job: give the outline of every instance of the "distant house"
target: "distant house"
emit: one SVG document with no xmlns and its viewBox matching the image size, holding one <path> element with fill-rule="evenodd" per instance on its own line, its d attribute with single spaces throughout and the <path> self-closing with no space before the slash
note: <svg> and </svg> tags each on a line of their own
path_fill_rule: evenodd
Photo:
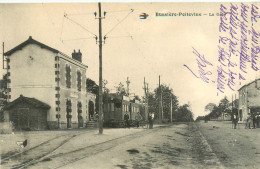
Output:
<svg viewBox="0 0 260 169">
<path fill-rule="evenodd" d="M 256 114 L 260 115 L 260 79 L 256 79 L 256 80 L 249 83 L 243 86 L 237 91 L 239 91 L 239 95 L 238 112 L 239 120 L 242 121 L 246 121 L 247 118 L 252 114 Z"/>
<path fill-rule="evenodd" d="M 235 99 L 235 100 L 232 101 L 234 102 L 230 102 L 229 105 L 228 110 L 229 108 L 230 113 L 224 112 L 221 114 L 221 120 L 227 121 L 231 121 L 233 118 L 232 116 L 236 114 L 237 116 L 238 110 L 238 105 L 239 99 Z M 232 111 L 233 109 L 233 113 Z"/>
<path fill-rule="evenodd" d="M 95 94 L 87 93 L 86 88 L 86 72 L 88 67 L 82 63 L 82 53 L 74 51 L 71 57 L 57 50 L 35 40 L 29 37 L 29 39 L 5 53 L 7 59 L 8 75 L 8 95 L 7 99 L 10 102 L 6 110 L 9 111 L 10 119 L 17 123 L 21 124 L 21 120 L 14 119 L 13 115 L 20 119 L 24 119 L 30 123 L 33 123 L 30 118 L 41 113 L 46 117 L 40 119 L 40 121 L 45 120 L 48 129 L 63 128 L 61 129 L 84 127 L 89 120 L 89 114 L 94 114 L 95 109 Z M 49 105 L 44 107 L 44 111 L 39 108 L 37 103 L 41 103 L 43 105 Z M 34 128 L 38 125 L 33 124 Z M 21 104 L 25 104 L 22 107 Z"/>
</svg>

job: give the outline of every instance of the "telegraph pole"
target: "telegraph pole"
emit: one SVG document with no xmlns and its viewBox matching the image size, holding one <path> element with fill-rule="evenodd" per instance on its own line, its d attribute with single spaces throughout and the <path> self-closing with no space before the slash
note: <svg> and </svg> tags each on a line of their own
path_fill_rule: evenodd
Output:
<svg viewBox="0 0 260 169">
<path fill-rule="evenodd" d="M 233 93 L 232 95 L 232 111 L 231 112 L 233 116 Z"/>
<path fill-rule="evenodd" d="M 129 87 L 130 81 L 128 77 L 127 78 L 127 82 L 126 80 L 127 88 L 127 95 L 129 98 L 130 93 L 129 92 Z"/>
<path fill-rule="evenodd" d="M 160 78 L 160 74 L 159 76 L 159 100 L 158 98 L 159 102 L 159 107 L 158 105 L 159 109 L 159 120 L 161 123 L 162 118 L 161 107 L 161 91 Z"/>
<path fill-rule="evenodd" d="M 5 69 L 4 64 L 5 60 L 4 55 L 4 43 L 3 41 L 2 46 L 3 52 L 2 50 L 3 54 L 2 52 L 3 62 L 3 69 Z"/>
<path fill-rule="evenodd" d="M 172 124 L 172 96 L 171 98 L 170 111 L 170 121 Z"/>
<path fill-rule="evenodd" d="M 148 103 L 148 83 L 145 82 L 145 76 L 144 78 L 144 87 L 145 99 L 145 103 L 147 106 L 145 109 L 145 111 L 148 119 L 149 111 L 148 106 L 149 108 Z"/>
<path fill-rule="evenodd" d="M 102 92 L 103 86 L 102 88 L 103 83 L 102 78 L 102 26 L 101 9 L 101 4 L 99 1 L 98 5 L 99 11 L 98 17 L 99 21 L 99 134 L 103 134 L 103 110 L 102 105 L 103 101 Z"/>
<path fill-rule="evenodd" d="M 91 32 L 80 24 L 73 20 L 68 17 L 68 14 L 64 14 L 64 17 L 71 21 L 73 23 L 77 25 L 82 28 L 89 33 L 95 36 L 96 42 L 99 46 L 99 95 L 98 93 L 99 99 L 99 121 L 98 119 L 99 127 L 99 134 L 103 134 L 103 106 L 102 108 L 103 102 L 103 95 L 102 97 L 103 92 L 103 88 L 102 73 L 102 46 L 103 42 L 105 43 L 105 41 L 107 37 L 107 35 L 113 31 L 117 26 L 129 16 L 129 14 L 133 12 L 134 11 L 133 9 L 120 21 L 104 36 L 104 41 L 103 41 L 102 40 L 102 19 L 104 19 L 106 15 L 107 12 L 104 11 L 104 17 L 101 16 L 101 4 L 99 1 L 98 6 L 99 10 L 98 13 L 98 17 L 95 16 L 97 16 L 97 12 L 94 12 L 95 18 L 99 20 L 99 34 L 98 36 Z"/>
</svg>

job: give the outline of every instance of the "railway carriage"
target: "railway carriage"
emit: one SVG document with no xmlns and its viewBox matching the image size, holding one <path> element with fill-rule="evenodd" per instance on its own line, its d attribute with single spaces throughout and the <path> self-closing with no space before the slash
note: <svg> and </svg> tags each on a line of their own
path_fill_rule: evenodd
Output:
<svg viewBox="0 0 260 169">
<path fill-rule="evenodd" d="M 104 125 L 107 127 L 124 127 L 124 116 L 127 112 L 128 116 L 129 114 L 130 126 L 135 126 L 136 122 L 136 117 L 140 112 L 140 116 L 141 114 L 143 120 L 147 120 L 148 113 L 147 108 L 144 104 L 137 100 L 133 99 L 131 100 L 129 97 L 117 94 L 108 94 L 104 99 L 103 109 L 104 115 Z"/>
</svg>

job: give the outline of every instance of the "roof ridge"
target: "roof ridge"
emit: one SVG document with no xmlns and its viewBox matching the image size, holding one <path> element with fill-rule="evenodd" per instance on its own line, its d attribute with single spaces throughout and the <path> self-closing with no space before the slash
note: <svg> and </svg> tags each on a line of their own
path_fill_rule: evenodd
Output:
<svg viewBox="0 0 260 169">
<path fill-rule="evenodd" d="M 22 49 L 25 46 L 29 44 L 36 44 L 43 48 L 45 48 L 55 53 L 59 53 L 59 50 L 53 48 L 42 43 L 38 41 L 33 39 L 32 36 L 28 36 L 30 37 L 25 41 L 15 47 L 8 51 L 4 53 L 5 56 L 9 56 L 11 55 L 18 50 Z"/>
</svg>

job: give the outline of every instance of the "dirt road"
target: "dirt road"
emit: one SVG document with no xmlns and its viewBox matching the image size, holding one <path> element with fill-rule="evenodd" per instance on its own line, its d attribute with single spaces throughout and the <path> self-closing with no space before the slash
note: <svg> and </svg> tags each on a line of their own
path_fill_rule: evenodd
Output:
<svg viewBox="0 0 260 169">
<path fill-rule="evenodd" d="M 207 123 L 201 122 L 197 124 L 198 128 L 205 137 L 215 153 L 222 163 L 226 168 L 256 168 L 260 168 L 260 128 L 254 129 L 245 129 L 244 124 L 239 124 L 236 130 L 232 128 L 231 122 L 223 122 L 211 121 Z"/>
<path fill-rule="evenodd" d="M 255 143 L 253 139 L 260 139 L 254 137 L 258 130 L 250 130 L 251 134 L 245 129 L 233 130 L 228 124 L 212 122 L 207 123 L 182 123 L 158 127 L 151 130 L 147 129 L 108 129 L 104 130 L 104 135 L 98 135 L 95 131 L 83 132 L 70 136 L 64 137 L 64 141 L 55 139 L 56 146 L 52 146 L 48 141 L 49 148 L 43 148 L 47 151 L 39 151 L 34 159 L 30 154 L 29 150 L 26 155 L 7 163 L 3 163 L 2 168 L 32 168 L 39 169 L 43 168 L 84 169 L 115 169 L 113 168 L 124 169 L 130 168 L 139 169 L 162 168 L 215 168 L 259 168 L 259 151 L 260 147 L 259 143 Z M 27 163 L 22 163 L 23 159 L 27 159 Z"/>
<path fill-rule="evenodd" d="M 103 168 L 107 169 L 111 168 L 120 168 L 124 169 L 129 168 L 139 169 L 158 168 L 224 168 L 218 160 L 218 159 L 212 151 L 207 142 L 201 135 L 194 124 L 186 125 L 188 124 L 180 124 L 164 127 L 151 130 L 147 130 L 107 142 L 99 144 L 72 152 L 65 153 L 61 155 L 58 151 L 55 155 L 51 155 L 47 158 L 34 166 L 30 166 L 30 168 L 48 167 L 49 168 L 88 168 L 92 169 L 97 168 Z"/>
</svg>

